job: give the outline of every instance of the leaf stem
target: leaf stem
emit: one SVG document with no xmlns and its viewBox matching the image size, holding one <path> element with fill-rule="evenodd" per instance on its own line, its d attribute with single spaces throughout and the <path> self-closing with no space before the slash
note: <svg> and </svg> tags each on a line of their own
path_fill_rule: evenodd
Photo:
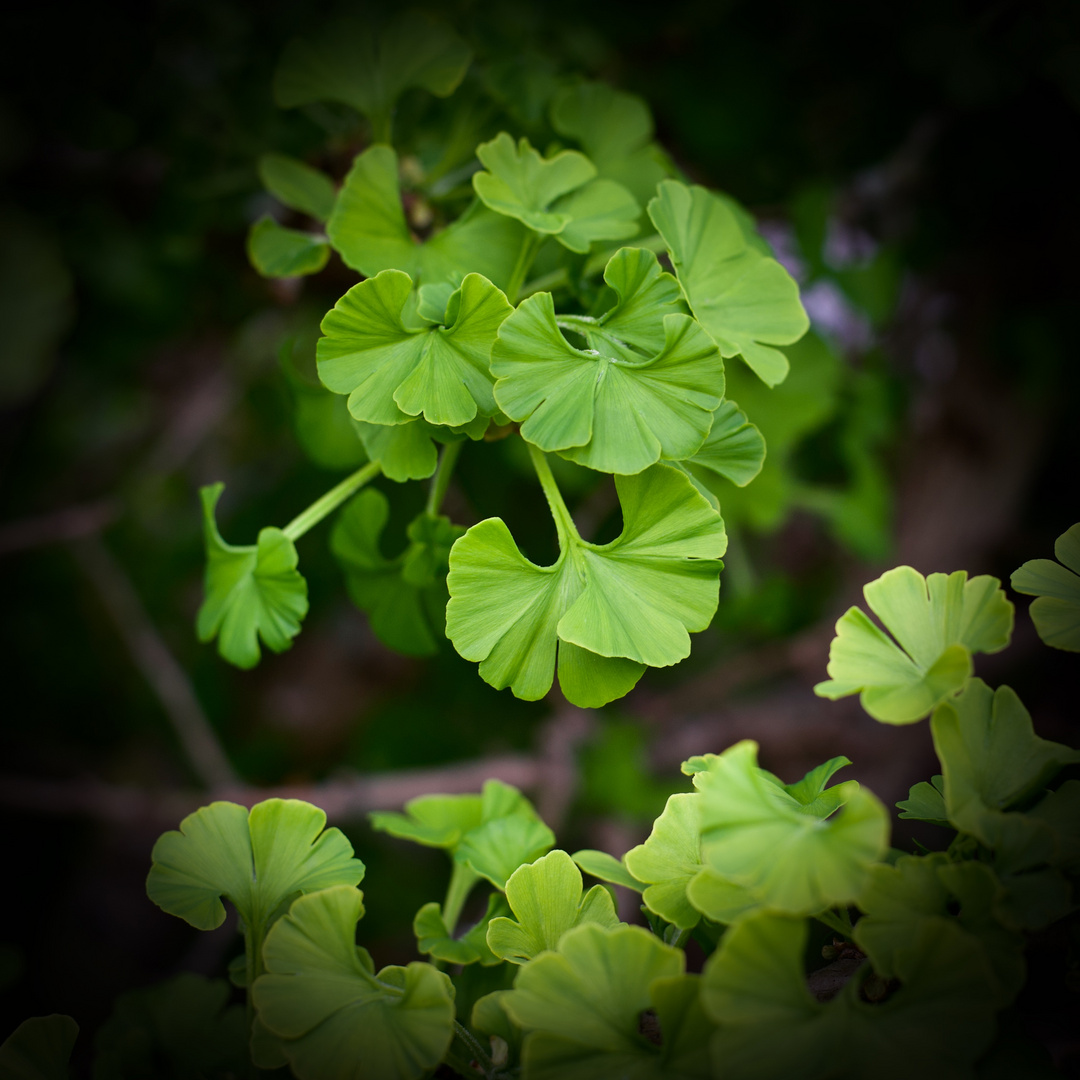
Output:
<svg viewBox="0 0 1080 1080">
<path fill-rule="evenodd" d="M 448 936 L 452 937 L 468 894 L 480 877 L 466 864 L 455 861 L 443 905 L 443 919 L 447 928 Z"/>
<path fill-rule="evenodd" d="M 437 517 L 457 460 L 465 441 L 462 440 L 446 444 L 442 451 L 437 469 L 431 481 L 425 512 L 430 517 Z"/>
<path fill-rule="evenodd" d="M 838 910 L 830 909 L 816 914 L 814 918 L 838 933 L 847 941 L 852 940 L 854 926 L 846 909 Z"/>
<path fill-rule="evenodd" d="M 467 1068 L 473 1060 L 479 1065 L 485 1077 L 492 1077 L 495 1073 L 495 1066 L 489 1053 L 465 1026 L 455 1019 L 453 1028 L 454 1036 L 466 1049 L 466 1055 L 462 1057 L 462 1062 Z M 475 1075 L 475 1071 L 470 1068 L 468 1074 L 462 1072 L 462 1075 Z"/>
<path fill-rule="evenodd" d="M 373 462 L 363 466 L 329 491 L 294 518 L 281 530 L 289 539 L 295 541 L 335 510 L 351 496 L 381 472 L 380 463 Z"/>
<path fill-rule="evenodd" d="M 569 284 L 569 276 L 565 267 L 561 267 L 533 279 L 522 286 L 519 291 L 519 295 L 523 299 L 539 291 L 553 291 L 561 286 Z"/>
<path fill-rule="evenodd" d="M 566 549 L 575 540 L 580 541 L 580 536 L 558 488 L 545 454 L 537 447 L 526 441 L 532 464 L 546 496 L 557 530 L 560 550 Z"/>
<path fill-rule="evenodd" d="M 513 270 L 511 274 L 505 294 L 511 304 L 516 304 L 527 274 L 538 251 L 543 238 L 530 230 L 524 238 Z"/>
</svg>

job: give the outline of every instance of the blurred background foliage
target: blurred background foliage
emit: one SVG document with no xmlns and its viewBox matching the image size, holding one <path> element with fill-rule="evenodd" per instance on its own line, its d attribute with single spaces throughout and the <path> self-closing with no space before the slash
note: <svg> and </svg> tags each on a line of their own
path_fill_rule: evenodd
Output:
<svg viewBox="0 0 1080 1080">
<path fill-rule="evenodd" d="M 836 616 L 888 565 L 1008 575 L 1023 560 L 1044 555 L 1077 514 L 1077 261 L 1080 10 L 1074 3 L 919 1 L 911 4 L 680 2 L 638 8 L 615 2 L 439 5 L 478 54 L 461 92 L 477 102 L 461 132 L 462 160 L 508 116 L 541 147 L 552 142 L 545 104 L 564 78 L 585 74 L 642 96 L 654 111 L 658 140 L 689 178 L 730 193 L 757 213 L 764 236 L 800 281 L 814 330 L 790 351 L 792 376 L 771 393 L 733 361 L 728 392 L 764 431 L 770 452 L 761 476 L 721 501 L 731 538 L 718 615 L 682 666 L 651 673 L 631 696 L 598 714 L 577 714 L 555 699 L 531 705 L 490 689 L 448 646 L 426 661 L 388 652 L 348 600 L 323 527 L 299 545 L 312 610 L 292 651 L 239 673 L 194 640 L 203 558 L 197 486 L 226 480 L 220 521 L 227 540 L 247 544 L 264 524 L 282 524 L 356 463 L 356 446 L 312 381 L 317 321 L 356 277 L 335 258 L 313 279 L 268 283 L 247 265 L 245 232 L 272 205 L 255 172 L 258 155 L 275 150 L 311 160 L 340 177 L 368 136 L 342 108 L 276 108 L 270 79 L 283 46 L 341 5 L 180 0 L 75 7 L 44 1 L 5 12 L 6 60 L 0 76 L 0 550 L 4 574 L 3 814 L 10 873 L 0 934 L 0 1037 L 27 1015 L 64 1010 L 93 1031 L 121 992 L 184 969 L 217 975 L 239 947 L 234 928 L 200 939 L 149 905 L 142 888 L 152 838 L 178 820 L 198 783 L 160 701 L 110 612 L 134 594 L 150 634 L 178 661 L 239 777 L 248 785 L 299 785 L 511 755 L 543 764 L 539 803 L 569 851 L 586 845 L 622 853 L 682 783 L 677 762 L 748 736 L 761 740 L 763 765 L 791 778 L 832 754 L 848 753 L 859 777 L 889 802 L 934 770 L 926 729 L 880 729 L 857 709 L 813 699 Z M 365 938 L 379 964 L 413 956 L 403 916 L 443 891 L 443 858 L 374 835 L 359 815 L 342 822 L 368 866 Z M 552 531 L 526 464 L 511 441 L 463 457 L 445 508 L 462 525 L 498 512 L 516 531 Z M 1014 648 L 979 668 L 984 677 L 1016 686 L 1044 736 L 1076 742 L 1076 716 L 1062 682 L 1070 657 L 1046 655 L 1021 613 Z M 412 90 L 394 121 L 425 155 L 425 132 L 441 130 L 447 104 Z M 396 489 L 388 536 L 399 534 L 425 494 Z M 579 507 L 599 530 L 612 507 L 600 494 Z M 110 803 L 102 785 L 143 799 Z"/>
</svg>

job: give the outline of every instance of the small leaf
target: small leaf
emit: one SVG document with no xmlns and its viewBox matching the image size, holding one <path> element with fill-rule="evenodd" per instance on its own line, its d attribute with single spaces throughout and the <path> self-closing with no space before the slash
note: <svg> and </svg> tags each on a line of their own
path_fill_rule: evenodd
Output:
<svg viewBox="0 0 1080 1080">
<path fill-rule="evenodd" d="M 78 1024 L 69 1016 L 60 1013 L 46 1016 L 29 1018 L 21 1023 L 0 1045 L 0 1074 L 7 1080 L 66 1080 L 69 1076 L 68 1064 L 79 1030 Z"/>
<path fill-rule="evenodd" d="M 643 891 L 644 883 L 636 879 L 629 871 L 624 862 L 605 852 L 591 849 L 584 849 L 575 853 L 571 856 L 575 863 L 586 873 L 602 881 L 623 886 L 638 892 Z"/>
<path fill-rule="evenodd" d="M 369 956 L 355 945 L 356 924 L 363 913 L 362 894 L 354 888 L 339 886 L 301 897 L 268 933 L 263 950 L 268 973 L 256 980 L 252 995 L 260 1019 L 277 1038 L 298 1080 L 333 1080 L 351 1078 L 378 1080 L 414 1080 L 439 1065 L 452 1039 L 454 1014 L 453 989 L 448 977 L 427 963 L 414 962 L 405 967 L 385 967 L 375 974 Z"/>
<path fill-rule="evenodd" d="M 587 707 L 599 705 L 596 682 L 577 681 L 573 667 L 584 652 L 611 659 L 619 669 L 608 684 L 618 697 L 634 685 L 642 670 L 625 663 L 667 666 L 689 655 L 689 634 L 706 628 L 717 606 L 719 559 L 727 544 L 722 521 L 684 476 L 667 466 L 656 466 L 636 476 L 615 478 L 625 524 L 619 539 L 601 547 L 573 538 L 552 567 L 540 567 L 524 559 L 501 519 L 489 519 L 471 528 L 451 549 L 446 632 L 463 658 L 480 662 L 480 675 L 495 688 L 511 687 L 516 696 L 529 700 L 541 698 L 551 686 L 558 651 L 560 684 L 570 700 Z M 593 662 L 603 670 L 603 659 Z"/>
<path fill-rule="evenodd" d="M 324 223 L 332 212 L 336 195 L 334 184 L 325 174 L 299 160 L 281 154 L 272 153 L 262 155 L 257 163 L 259 176 L 266 189 L 288 208 L 304 213 Z"/>
<path fill-rule="evenodd" d="M 971 653 L 994 653 L 1006 647 L 1011 636 L 1014 610 L 996 579 L 985 575 L 968 580 L 966 572 L 936 573 L 926 578 L 910 567 L 902 566 L 889 571 L 863 588 L 867 604 L 897 640 L 893 641 L 857 607 L 850 608 L 836 624 L 837 636 L 832 642 L 828 667 L 829 681 L 817 685 L 814 693 L 833 700 L 859 692 L 861 705 L 876 720 L 895 724 L 910 723 L 922 719 L 936 706 L 962 689 L 971 675 Z"/>
<path fill-rule="evenodd" d="M 256 546 L 238 546 L 228 545 L 219 534 L 215 519 L 215 509 L 225 484 L 219 483 L 200 488 L 203 512 L 207 563 L 204 581 L 204 600 L 197 617 L 197 636 L 204 644 L 218 637 L 218 651 L 223 658 L 243 669 L 253 668 L 260 659 L 259 639 L 275 653 L 289 648 L 308 609 L 306 581 L 297 570 L 298 557 L 293 543 L 279 528 L 267 527 L 260 530 Z"/>
<path fill-rule="evenodd" d="M 376 811 L 369 814 L 370 824 L 375 830 L 386 832 L 393 836 L 428 846 L 445 848 L 453 852 L 464 836 L 482 823 L 482 796 L 473 794 L 461 795 L 422 795 L 406 803 L 404 814 L 385 811 Z"/>
<path fill-rule="evenodd" d="M 899 816 L 902 819 L 921 820 L 948 828 L 948 823 L 944 799 L 944 777 L 939 773 L 933 777 L 930 782 L 919 782 L 910 789 L 908 799 L 895 805 L 903 811 Z"/>
<path fill-rule="evenodd" d="M 248 236 L 247 251 L 250 262 L 263 277 L 286 278 L 314 274 L 323 269 L 329 259 L 330 247 L 325 238 L 281 226 L 269 216 L 264 216 L 252 226 Z"/>
<path fill-rule="evenodd" d="M 435 960 L 447 963 L 466 965 L 479 962 L 487 967 L 499 963 L 501 958 L 493 954 L 487 943 L 487 930 L 492 920 L 505 914 L 509 909 L 501 893 L 496 892 L 490 895 L 486 912 L 479 922 L 459 937 L 451 937 L 443 917 L 441 906 L 435 902 L 427 903 L 418 911 L 413 923 L 413 931 L 417 939 L 417 948 L 420 953 L 432 956 Z"/>
<path fill-rule="evenodd" d="M 464 836 L 455 853 L 455 861 L 465 863 L 477 874 L 485 878 L 501 890 L 505 889 L 508 878 L 523 864 L 529 863 L 550 849 L 556 840 L 553 832 L 541 822 L 530 817 L 516 814 L 489 820 Z"/>
<path fill-rule="evenodd" d="M 438 453 L 433 438 L 437 429 L 420 418 L 391 426 L 363 423 L 352 419 L 369 460 L 377 462 L 387 478 L 399 483 L 411 480 L 426 479 L 434 475 L 438 462 Z"/>
<path fill-rule="evenodd" d="M 320 379 L 334 393 L 347 394 L 350 413 L 359 421 L 384 425 L 398 425 L 421 413 L 430 424 L 460 426 L 474 419 L 479 411 L 488 417 L 496 412 L 488 363 L 499 325 L 512 310 L 502 293 L 481 275 L 469 274 L 447 304 L 447 327 L 407 328 L 401 317 L 413 287 L 409 275 L 396 270 L 387 270 L 352 287 L 324 319 L 316 354 Z"/>
<path fill-rule="evenodd" d="M 155 904 L 199 929 L 208 930 L 221 926 L 226 914 L 220 898 L 229 898 L 248 928 L 264 928 L 279 906 L 292 894 L 322 889 L 332 885 L 355 885 L 364 877 L 364 864 L 353 856 L 352 846 L 337 828 L 324 829 L 327 816 L 321 809 L 299 800 L 273 798 L 248 809 L 231 802 L 215 802 L 190 814 L 180 823 L 180 831 L 165 832 L 154 845 L 146 892 Z"/>
<path fill-rule="evenodd" d="M 563 935 L 572 928 L 587 923 L 613 928 L 620 924 L 610 895 L 602 885 L 596 885 L 585 894 L 580 871 L 566 852 L 557 850 L 515 870 L 506 883 L 506 898 L 516 919 L 497 918 L 492 921 L 487 932 L 487 945 L 497 957 L 517 965 L 525 964 L 543 951 L 556 949 Z"/>
<path fill-rule="evenodd" d="M 759 429 L 747 420 L 746 414 L 730 401 L 723 401 L 714 413 L 710 431 L 703 445 L 689 458 L 681 464 L 692 476 L 708 484 L 708 472 L 722 477 L 743 488 L 760 473 L 766 457 L 765 441 Z"/>
<path fill-rule="evenodd" d="M 782 382 L 789 371 L 788 359 L 773 346 L 794 344 L 806 331 L 810 323 L 800 302 L 797 284 L 778 262 L 750 246 L 730 205 L 700 186 L 688 187 L 674 180 L 661 181 L 657 195 L 648 205 L 648 213 L 668 247 L 679 280 L 693 312 L 726 357 L 741 355 L 754 372 L 770 387 Z"/>
<path fill-rule="evenodd" d="M 1038 598 L 1030 604 L 1029 612 L 1039 635 L 1045 644 L 1068 651 L 1080 651 L 1080 522 L 1058 537 L 1055 546 L 1055 554 L 1059 563 L 1044 558 L 1028 561 L 1012 574 L 1011 585 L 1018 592 L 1033 595 Z"/>
</svg>

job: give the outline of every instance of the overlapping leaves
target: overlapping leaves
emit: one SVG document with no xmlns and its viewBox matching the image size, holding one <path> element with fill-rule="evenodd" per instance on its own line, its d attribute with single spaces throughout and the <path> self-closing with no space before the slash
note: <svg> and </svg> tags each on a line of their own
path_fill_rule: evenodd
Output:
<svg viewBox="0 0 1080 1080">
<path fill-rule="evenodd" d="M 602 547 L 568 534 L 556 564 L 541 568 L 523 557 L 502 519 L 488 519 L 471 528 L 455 545 L 450 557 L 447 634 L 461 655 L 480 664 L 480 676 L 497 688 L 511 687 L 516 696 L 532 701 L 543 696 L 551 686 L 558 656 L 559 685 L 570 700 L 583 706 L 597 706 L 628 691 L 646 666 L 668 666 L 688 656 L 689 634 L 706 628 L 718 602 L 718 573 L 726 542 L 722 520 L 682 473 L 661 464 L 635 476 L 615 478 L 624 521 L 622 535 Z"/>
<path fill-rule="evenodd" d="M 215 522 L 215 508 L 225 485 L 220 483 L 201 488 L 207 563 L 204 581 L 204 600 L 199 610 L 196 629 L 199 640 L 205 643 L 218 637 L 218 651 L 222 657 L 241 668 L 253 668 L 260 659 L 259 639 L 274 652 L 282 652 L 289 647 L 308 609 L 307 583 L 297 569 L 298 557 L 292 540 L 279 528 L 267 527 L 260 530 L 256 546 L 232 546 L 223 540 Z"/>
<path fill-rule="evenodd" d="M 626 239 L 637 234 L 640 208 L 632 195 L 616 181 L 596 178 L 596 166 L 582 154 L 567 149 L 545 160 L 524 137 L 516 145 L 510 135 L 504 132 L 492 140 L 477 147 L 477 155 L 485 169 L 473 175 L 473 187 L 485 205 L 497 213 L 517 220 L 535 233 L 554 236 L 565 248 L 578 253 L 587 253 L 593 241 Z"/>
<path fill-rule="evenodd" d="M 931 574 L 927 579 L 910 567 L 902 566 L 889 571 L 863 588 L 867 604 L 896 639 L 889 638 L 859 607 L 851 607 L 836 624 L 837 636 L 832 642 L 828 667 L 829 681 L 816 685 L 815 692 L 832 700 L 858 692 L 863 708 L 878 721 L 897 724 L 921 720 L 938 704 L 962 690 L 972 672 L 971 653 L 1001 651 L 1009 642 L 1013 621 L 1013 606 L 1005 597 L 997 579 L 983 575 L 969 580 L 965 571 Z"/>
<path fill-rule="evenodd" d="M 386 967 L 376 973 L 369 954 L 355 945 L 356 924 L 363 914 L 362 894 L 354 888 L 339 885 L 299 898 L 269 932 L 263 949 L 267 972 L 255 982 L 252 993 L 259 1020 L 274 1038 L 299 1080 L 414 1080 L 440 1064 L 452 1038 L 454 1014 L 453 989 L 448 977 L 426 963 Z"/>
<path fill-rule="evenodd" d="M 788 360 L 775 346 L 795 343 L 810 327 L 794 281 L 780 264 L 749 243 L 735 215 L 727 203 L 700 186 L 689 187 L 672 179 L 660 182 L 657 195 L 648 205 L 648 213 L 667 245 L 681 285 L 694 314 L 715 341 L 724 357 L 740 355 L 763 381 L 773 387 L 788 375 Z"/>
<path fill-rule="evenodd" d="M 1047 645 L 1069 651 L 1080 651 L 1080 523 L 1076 523 L 1055 541 L 1055 552 L 1058 562 L 1047 559 L 1029 560 L 1011 575 L 1011 584 L 1016 591 L 1038 597 L 1030 605 L 1029 612 L 1040 637 Z"/>
</svg>

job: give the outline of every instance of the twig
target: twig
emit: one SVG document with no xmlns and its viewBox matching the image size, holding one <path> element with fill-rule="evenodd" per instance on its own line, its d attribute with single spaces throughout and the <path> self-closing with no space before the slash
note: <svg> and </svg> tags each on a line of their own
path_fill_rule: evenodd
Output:
<svg viewBox="0 0 1080 1080">
<path fill-rule="evenodd" d="M 200 705 L 188 678 L 154 627 L 128 577 L 100 540 L 95 536 L 72 545 L 72 551 L 84 572 L 93 585 L 128 649 L 135 664 L 156 694 L 167 714 L 195 772 L 208 788 L 240 787 L 240 783 Z"/>
<path fill-rule="evenodd" d="M 118 505 L 111 499 L 104 499 L 97 502 L 68 508 L 41 516 L 24 519 L 0 526 L 0 556 L 57 542 L 72 541 L 96 534 L 112 523 L 118 517 Z"/>
</svg>

